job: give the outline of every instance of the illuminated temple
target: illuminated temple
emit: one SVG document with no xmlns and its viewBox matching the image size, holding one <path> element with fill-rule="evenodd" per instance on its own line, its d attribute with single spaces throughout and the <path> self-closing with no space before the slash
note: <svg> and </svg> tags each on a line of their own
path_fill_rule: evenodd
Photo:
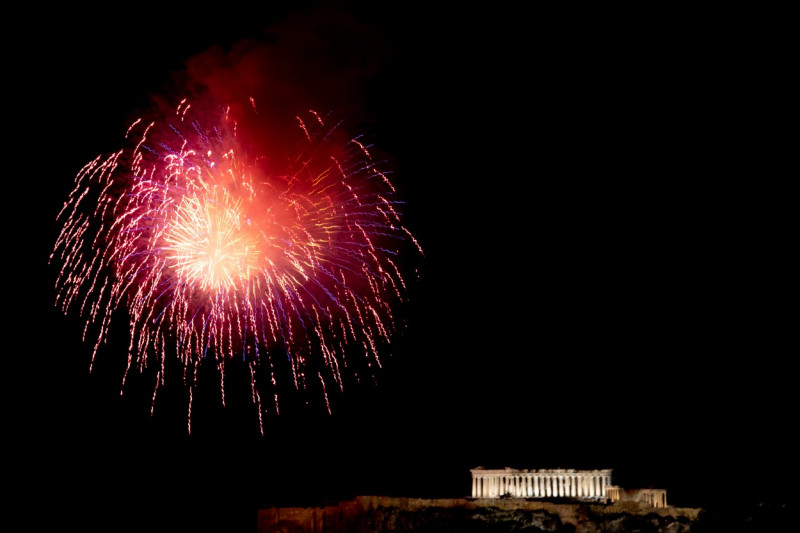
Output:
<svg viewBox="0 0 800 533">
<path fill-rule="evenodd" d="M 565 498 L 583 501 L 605 502 L 630 501 L 644 503 L 652 507 L 660 508 L 667 507 L 665 489 L 648 489 L 626 490 L 611 484 L 611 469 L 593 470 L 556 469 L 524 470 L 508 468 L 491 470 L 479 467 L 472 470 L 472 498 L 498 498 L 502 497 L 523 498 Z"/>
</svg>

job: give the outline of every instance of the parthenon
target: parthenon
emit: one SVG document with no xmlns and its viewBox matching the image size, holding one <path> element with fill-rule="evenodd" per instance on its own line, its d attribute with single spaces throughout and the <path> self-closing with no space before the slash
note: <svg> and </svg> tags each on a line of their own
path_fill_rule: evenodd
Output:
<svg viewBox="0 0 800 533">
<path fill-rule="evenodd" d="M 479 467 L 472 470 L 472 497 L 481 498 L 494 498 L 504 496 L 530 498 L 562 497 L 584 500 L 605 500 L 607 496 L 607 489 L 611 484 L 611 469 L 595 470 L 553 469 L 531 470 L 521 470 L 509 468 L 492 470 Z"/>
<path fill-rule="evenodd" d="M 507 467 L 503 469 L 487 469 L 480 467 L 471 470 L 472 476 L 472 498 L 498 498 L 502 497 L 523 498 L 567 498 L 580 501 L 601 502 L 634 501 L 652 507 L 660 508 L 667 507 L 666 490 L 660 489 L 649 489 L 627 490 L 611 484 L 611 469 L 589 470 L 558 469 L 522 470 Z"/>
</svg>

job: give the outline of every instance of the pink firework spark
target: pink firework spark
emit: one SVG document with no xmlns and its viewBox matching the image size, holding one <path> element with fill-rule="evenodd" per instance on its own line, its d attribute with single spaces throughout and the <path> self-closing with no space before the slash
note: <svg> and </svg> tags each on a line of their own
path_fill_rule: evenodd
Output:
<svg viewBox="0 0 800 533">
<path fill-rule="evenodd" d="M 349 358 L 358 358 L 350 367 L 381 365 L 381 354 L 398 328 L 392 309 L 405 298 L 406 285 L 397 260 L 407 248 L 423 254 L 418 242 L 403 225 L 395 189 L 362 140 L 343 137 L 340 128 L 311 111 L 308 120 L 298 117 L 298 150 L 290 157 L 269 153 L 269 136 L 247 135 L 230 109 L 203 113 L 183 99 L 171 115 L 154 122 L 136 120 L 125 135 L 131 145 L 105 158 L 99 157 L 85 165 L 75 177 L 75 187 L 57 218 L 63 225 L 50 259 L 59 263 L 56 303 L 66 313 L 73 309 L 85 318 L 84 338 L 96 334 L 91 362 L 107 339 L 115 310 L 123 309 L 128 316 L 129 342 L 123 389 L 130 370 L 156 369 L 153 405 L 165 378 L 165 360 L 173 355 L 182 363 L 188 390 L 188 427 L 191 432 L 192 393 L 200 364 L 214 364 L 219 370 L 223 405 L 226 362 L 239 358 L 249 367 L 251 397 L 261 418 L 263 412 L 279 412 L 279 382 L 286 378 L 296 390 L 320 390 L 330 413 L 329 384 L 343 390 Z M 245 122 L 257 116 L 253 99 L 248 114 L 241 117 Z M 262 404 L 262 398 L 271 398 L 272 409 Z"/>
</svg>

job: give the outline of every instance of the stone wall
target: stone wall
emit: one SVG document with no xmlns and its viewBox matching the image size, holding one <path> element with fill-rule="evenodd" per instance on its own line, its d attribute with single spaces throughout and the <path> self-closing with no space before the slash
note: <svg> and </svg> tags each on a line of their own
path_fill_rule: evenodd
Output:
<svg viewBox="0 0 800 533">
<path fill-rule="evenodd" d="M 689 533 L 701 510 L 690 508 L 667 508 L 655 509 L 647 505 L 629 501 L 616 504 L 562 503 L 522 499 L 427 499 L 374 496 L 360 496 L 352 500 L 316 507 L 277 507 L 259 510 L 258 533 L 341 533 L 345 532 L 368 533 L 395 531 L 430 531 L 457 526 L 460 531 L 493 531 L 498 524 L 513 523 L 518 531 L 593 533 L 601 531 L 614 531 L 622 533 L 633 530 L 672 533 Z"/>
</svg>

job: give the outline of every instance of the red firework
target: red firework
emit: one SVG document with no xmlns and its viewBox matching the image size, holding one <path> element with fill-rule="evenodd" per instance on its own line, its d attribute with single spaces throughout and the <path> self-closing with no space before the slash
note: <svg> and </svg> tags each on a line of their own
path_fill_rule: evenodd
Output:
<svg viewBox="0 0 800 533">
<path fill-rule="evenodd" d="M 123 387 L 129 371 L 153 367 L 156 373 L 153 402 L 165 378 L 166 359 L 173 354 L 183 365 L 189 388 L 188 427 L 191 432 L 192 393 L 201 364 L 211 362 L 219 368 L 223 405 L 226 362 L 241 358 L 249 369 L 252 398 L 260 417 L 268 411 L 263 398 L 279 412 L 279 383 L 284 365 L 294 389 L 322 391 L 328 406 L 328 383 L 342 391 L 349 357 L 357 357 L 361 364 L 381 366 L 381 354 L 398 328 L 392 310 L 407 292 L 398 257 L 410 245 L 423 252 L 401 221 L 400 202 L 387 174 L 360 138 L 347 138 L 339 126 L 312 111 L 297 117 L 297 150 L 282 153 L 284 135 L 259 122 L 255 102 L 236 111 L 204 105 L 193 107 L 184 99 L 172 115 L 153 122 L 137 120 L 127 132 L 128 146 L 111 155 L 90 161 L 76 176 L 75 187 L 57 218 L 64 224 L 50 259 L 60 262 L 56 301 L 65 313 L 73 309 L 86 318 L 85 335 L 96 331 L 92 361 L 107 338 L 115 310 L 124 308 L 129 318 L 130 343 Z"/>
</svg>

